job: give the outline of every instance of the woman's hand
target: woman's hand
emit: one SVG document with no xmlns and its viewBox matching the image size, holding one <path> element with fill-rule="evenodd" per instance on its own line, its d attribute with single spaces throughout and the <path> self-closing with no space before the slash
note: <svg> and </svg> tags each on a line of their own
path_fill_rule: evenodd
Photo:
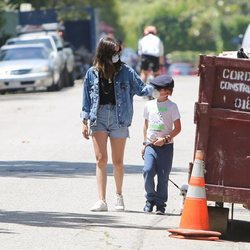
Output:
<svg viewBox="0 0 250 250">
<path fill-rule="evenodd" d="M 88 140 L 89 138 L 89 133 L 88 124 L 84 124 L 83 122 L 82 133 L 83 137 Z"/>
</svg>

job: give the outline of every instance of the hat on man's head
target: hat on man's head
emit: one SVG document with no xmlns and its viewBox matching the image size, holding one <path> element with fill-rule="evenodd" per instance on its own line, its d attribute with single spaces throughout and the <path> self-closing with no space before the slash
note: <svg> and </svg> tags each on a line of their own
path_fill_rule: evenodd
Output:
<svg viewBox="0 0 250 250">
<path fill-rule="evenodd" d="M 174 81 L 172 77 L 168 75 L 164 74 L 165 75 L 160 75 L 156 77 L 150 81 L 150 84 L 157 88 L 173 88 L 174 86 Z"/>
</svg>

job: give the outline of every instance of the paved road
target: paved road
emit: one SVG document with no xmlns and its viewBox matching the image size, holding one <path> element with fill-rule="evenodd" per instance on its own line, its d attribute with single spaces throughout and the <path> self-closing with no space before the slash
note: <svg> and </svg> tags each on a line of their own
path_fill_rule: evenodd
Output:
<svg viewBox="0 0 250 250">
<path fill-rule="evenodd" d="M 81 124 L 79 118 L 81 95 L 81 83 L 77 83 L 75 87 L 64 89 L 59 92 L 19 93 L 0 96 L 0 236 L 0 249 L 124 249 L 214 249 L 250 249 L 250 212 L 237 206 L 234 217 L 238 220 L 233 224 L 231 238 L 216 242 L 185 240 L 179 240 L 168 237 L 167 229 L 178 227 L 180 222 L 179 205 L 181 200 L 178 189 L 170 183 L 169 188 L 169 201 L 166 216 L 149 215 L 142 212 L 144 201 L 143 179 L 141 174 L 143 161 L 140 156 L 140 152 L 142 137 L 142 115 L 145 99 L 139 97 L 135 98 L 135 113 L 126 150 L 125 165 L 124 195 L 126 208 L 125 212 L 115 212 L 113 206 L 114 184 L 111 165 L 109 165 L 108 190 L 107 200 L 109 205 L 109 212 L 99 213 L 90 213 L 89 208 L 96 200 L 95 164 L 91 141 L 83 140 L 81 136 Z M 198 78 L 177 78 L 175 88 L 172 99 L 177 102 L 181 113 L 183 129 L 181 134 L 175 139 L 175 151 L 173 169 L 170 178 L 179 185 L 187 183 L 187 171 L 189 162 L 193 160 L 193 154 L 195 127 L 193 123 L 193 109 L 198 93 Z"/>
</svg>

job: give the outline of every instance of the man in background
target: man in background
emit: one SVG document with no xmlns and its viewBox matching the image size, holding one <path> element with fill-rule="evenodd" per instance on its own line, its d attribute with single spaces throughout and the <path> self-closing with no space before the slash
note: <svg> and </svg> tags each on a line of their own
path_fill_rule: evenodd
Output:
<svg viewBox="0 0 250 250">
<path fill-rule="evenodd" d="M 141 71 L 140 75 L 143 81 L 146 82 L 150 73 L 150 71 L 152 71 L 154 77 L 160 74 L 160 67 L 164 67 L 164 49 L 163 44 L 161 40 L 157 35 L 157 30 L 155 26 L 147 26 L 144 30 L 144 37 L 139 40 L 138 45 L 138 53 L 140 57 L 141 63 Z"/>
</svg>

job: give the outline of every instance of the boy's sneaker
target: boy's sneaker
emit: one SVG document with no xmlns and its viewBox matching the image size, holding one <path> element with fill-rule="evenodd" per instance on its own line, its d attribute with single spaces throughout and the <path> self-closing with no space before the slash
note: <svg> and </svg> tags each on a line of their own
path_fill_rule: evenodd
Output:
<svg viewBox="0 0 250 250">
<path fill-rule="evenodd" d="M 156 209 L 156 214 L 159 215 L 164 215 L 165 213 L 165 206 L 161 205 L 163 206 L 157 206 Z"/>
<path fill-rule="evenodd" d="M 153 210 L 154 204 L 155 206 L 154 202 L 146 201 L 146 203 L 143 210 L 145 211 L 143 212 L 152 212 Z"/>
<path fill-rule="evenodd" d="M 97 201 L 91 209 L 91 211 L 97 212 L 100 211 L 108 211 L 108 207 L 106 202 L 102 200 L 98 200 L 100 201 Z"/>
<path fill-rule="evenodd" d="M 122 195 L 116 194 L 115 197 L 115 210 L 120 211 L 124 211 L 125 208 L 124 203 L 123 197 Z"/>
</svg>

